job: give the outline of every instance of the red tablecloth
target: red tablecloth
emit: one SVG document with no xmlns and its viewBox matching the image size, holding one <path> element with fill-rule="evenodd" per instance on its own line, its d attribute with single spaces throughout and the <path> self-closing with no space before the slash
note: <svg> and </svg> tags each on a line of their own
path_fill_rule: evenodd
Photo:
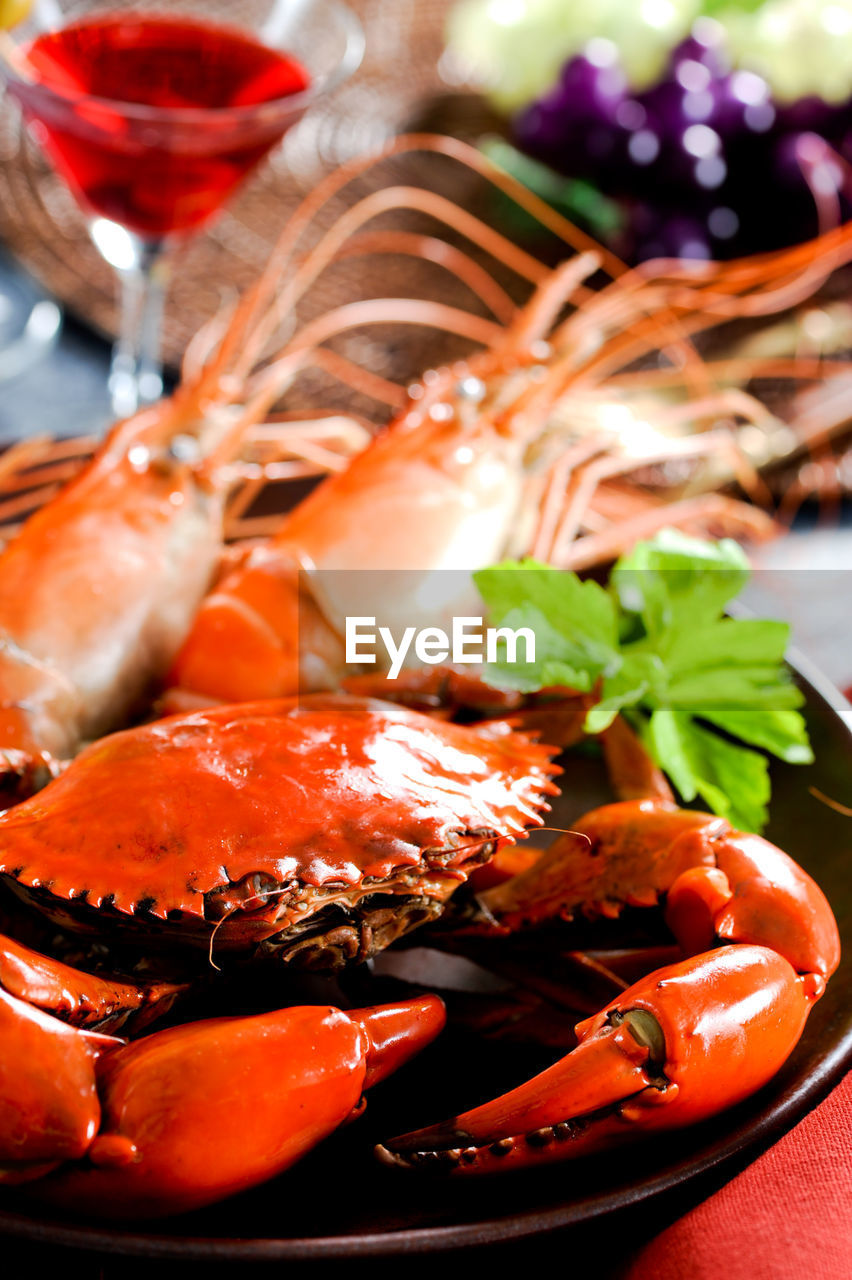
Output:
<svg viewBox="0 0 852 1280">
<path fill-rule="evenodd" d="M 850 1280 L 852 1276 L 852 1072 L 827 1099 L 745 1171 L 646 1245 L 630 1266 L 623 1280 Z"/>
<path fill-rule="evenodd" d="M 627 1269 L 623 1280 L 852 1280 L 852 1072 L 825 1101 L 745 1171 L 646 1245 Z M 852 702 L 852 687 L 846 693 Z"/>
</svg>

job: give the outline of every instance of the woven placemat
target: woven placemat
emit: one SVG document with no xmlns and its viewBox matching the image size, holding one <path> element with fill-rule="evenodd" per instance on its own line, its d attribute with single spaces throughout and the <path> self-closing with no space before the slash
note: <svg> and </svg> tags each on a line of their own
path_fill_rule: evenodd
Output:
<svg viewBox="0 0 852 1280">
<path fill-rule="evenodd" d="M 361 68 L 348 83 L 316 105 L 241 189 L 212 226 L 181 251 L 169 297 L 164 330 L 164 359 L 176 366 L 188 340 L 221 303 L 223 295 L 252 281 L 267 259 L 270 248 L 293 209 L 324 173 L 408 127 L 422 103 L 441 89 L 438 64 L 443 45 L 444 21 L 451 0 L 348 0 L 366 28 L 367 49 Z M 107 337 L 114 338 L 117 326 L 115 277 L 91 243 L 81 214 L 62 180 L 55 175 L 22 124 L 17 106 L 7 96 L 0 101 L 0 237 L 45 287 L 73 313 Z"/>
<path fill-rule="evenodd" d="M 452 93 L 440 76 L 446 17 L 453 0 L 348 0 L 364 25 L 368 43 L 362 66 L 353 78 L 311 110 L 244 185 L 208 230 L 192 239 L 177 256 L 162 336 L 165 362 L 176 368 L 190 339 L 226 298 L 255 280 L 292 211 L 324 175 L 351 158 L 376 149 L 386 139 L 413 128 L 475 139 L 496 123 L 476 95 Z M 117 330 L 116 282 L 112 271 L 91 243 L 79 208 L 23 127 L 16 104 L 0 97 L 0 238 L 69 311 L 110 339 Z M 369 296 L 394 295 L 430 297 L 481 310 L 466 292 L 433 263 L 384 257 L 344 259 L 313 284 L 296 322 L 338 305 Z M 337 349 L 380 374 L 403 384 L 428 368 L 466 354 L 464 340 L 401 325 L 372 327 L 349 334 Z M 429 186 L 494 221 L 495 211 L 477 180 L 444 160 L 416 155 L 386 161 L 330 203 L 315 222 L 315 238 L 358 197 L 391 183 Z M 812 459 L 798 459 L 769 480 L 778 493 L 842 495 L 852 492 L 852 453 L 847 440 L 823 454 L 816 469 Z M 319 374 L 302 379 L 298 407 L 343 407 L 379 422 L 377 406 Z M 434 233 L 427 219 L 386 215 L 376 226 L 400 225 Z M 512 293 L 519 285 L 488 261 L 489 268 Z M 535 251 L 548 258 L 548 244 L 535 244 Z M 232 16 L 238 19 L 240 0 L 233 0 Z"/>
</svg>

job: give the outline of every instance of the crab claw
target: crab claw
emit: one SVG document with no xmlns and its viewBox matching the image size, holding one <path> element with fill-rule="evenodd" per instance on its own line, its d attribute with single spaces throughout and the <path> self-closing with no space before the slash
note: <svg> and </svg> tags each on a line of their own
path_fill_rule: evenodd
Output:
<svg viewBox="0 0 852 1280">
<path fill-rule="evenodd" d="M 592 811 L 577 822 L 575 830 L 562 835 L 528 871 L 478 895 L 483 918 L 476 927 L 505 932 L 576 915 L 616 917 L 625 905 L 650 907 L 665 897 L 667 922 L 686 953 L 705 951 L 720 941 L 758 944 L 778 950 L 798 972 L 819 974 L 826 980 L 838 966 L 840 946 L 837 925 L 827 900 L 814 880 L 787 854 L 759 836 L 733 831 L 723 818 L 679 808 L 669 801 L 651 800 L 617 802 Z"/>
<path fill-rule="evenodd" d="M 76 1027 L 112 1031 L 130 1022 L 137 1031 L 154 1018 L 165 1013 L 185 989 L 183 985 L 163 982 L 133 983 L 85 973 L 0 934 L 0 989 Z"/>
<path fill-rule="evenodd" d="M 396 1071 L 440 1034 L 446 1024 L 446 1011 L 442 1000 L 433 994 L 404 1001 L 350 1012 L 348 1016 L 362 1028 L 367 1040 L 367 1060 L 364 1088 L 369 1089 Z"/>
<path fill-rule="evenodd" d="M 713 837 L 729 829 L 725 820 L 703 813 L 684 810 L 665 800 L 622 801 L 595 809 L 578 820 L 573 829 L 561 835 L 535 864 L 521 875 L 479 895 L 485 921 L 492 920 L 503 933 L 531 927 L 559 918 L 570 919 L 579 914 L 592 918 L 617 916 L 625 905 L 653 905 L 684 869 L 713 861 L 710 850 Z"/>
<path fill-rule="evenodd" d="M 83 1157 L 98 1131 L 102 1113 L 97 1084 L 97 1061 L 103 1051 L 123 1045 L 123 1041 L 90 1029 L 121 1026 L 132 1017 L 138 1025 L 169 1007 L 182 987 L 161 983 L 139 985 L 86 974 L 0 934 L 0 1183 L 23 1182 L 37 1178 L 64 1161 Z"/>
<path fill-rule="evenodd" d="M 209 1020 L 165 1030 L 123 1048 L 108 1059 L 98 1079 L 104 1121 L 82 1164 L 55 1172 L 31 1189 L 42 1198 L 72 1210 L 114 1217 L 148 1217 L 179 1213 L 211 1203 L 282 1173 L 358 1110 L 363 1088 L 393 1070 L 436 1035 L 443 1024 L 442 1004 L 435 997 L 428 997 L 349 1014 L 330 1007 L 297 1007 L 250 1017 Z"/>
<path fill-rule="evenodd" d="M 686 952 L 701 950 L 719 941 L 753 943 L 770 947 L 782 954 L 798 972 L 816 974 L 826 981 L 836 969 L 840 958 L 840 941 L 836 919 L 820 887 L 792 858 L 760 836 L 730 831 L 713 841 L 713 865 L 699 865 L 679 873 L 666 894 L 666 922 Z"/>
<path fill-rule="evenodd" d="M 101 1111 L 96 1081 L 96 1061 L 104 1049 L 122 1045 L 122 1041 L 93 1033 L 78 1031 L 0 988 L 0 1183 L 27 1181 L 62 1161 L 83 1157 L 98 1129 Z"/>
<path fill-rule="evenodd" d="M 442 1169 L 452 1172 L 505 1170 L 571 1158 L 598 1151 L 651 1130 L 673 1128 L 699 1121 L 737 1103 L 765 1084 L 780 1068 L 797 1043 L 811 1007 L 825 987 L 821 979 L 811 974 L 799 976 L 784 957 L 762 946 L 732 945 L 662 968 L 625 991 L 612 1004 L 577 1027 L 579 1046 L 549 1069 L 500 1098 L 443 1123 L 395 1138 L 376 1150 L 381 1161 L 400 1167 Z"/>
</svg>

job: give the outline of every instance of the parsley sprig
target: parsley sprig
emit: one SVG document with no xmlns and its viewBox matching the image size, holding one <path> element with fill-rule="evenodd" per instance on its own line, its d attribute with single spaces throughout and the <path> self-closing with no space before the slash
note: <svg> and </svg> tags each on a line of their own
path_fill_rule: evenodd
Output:
<svg viewBox="0 0 852 1280">
<path fill-rule="evenodd" d="M 528 693 L 559 686 L 600 695 L 586 717 L 586 732 L 598 734 L 621 712 L 634 727 L 657 764 L 664 770 L 685 802 L 700 800 L 738 828 L 759 831 L 766 823 L 770 788 L 767 752 L 789 763 L 809 763 L 813 759 L 804 719 L 798 709 L 804 699 L 784 662 L 790 628 L 783 622 L 727 617 L 726 608 L 747 583 L 751 571 L 745 554 L 734 541 L 703 542 L 666 529 L 651 541 L 640 543 L 614 566 L 607 587 L 531 560 L 508 562 L 476 573 L 475 582 L 495 625 L 532 628 L 536 637 L 535 663 L 507 663 L 504 655 L 486 671 L 493 683 Z"/>
</svg>

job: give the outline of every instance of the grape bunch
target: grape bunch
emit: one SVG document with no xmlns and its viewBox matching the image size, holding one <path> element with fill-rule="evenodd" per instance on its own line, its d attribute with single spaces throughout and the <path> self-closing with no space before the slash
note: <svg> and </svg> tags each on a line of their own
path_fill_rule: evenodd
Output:
<svg viewBox="0 0 852 1280">
<path fill-rule="evenodd" d="M 768 83 L 753 71 L 731 68 L 716 24 L 701 24 L 675 48 L 661 77 L 649 89 L 631 91 L 614 44 L 596 38 L 565 64 L 554 87 L 514 117 L 514 137 L 520 148 L 566 176 L 591 180 L 604 194 L 619 199 L 627 216 L 618 250 L 633 261 L 662 256 L 689 258 L 724 258 L 786 246 L 816 235 L 819 225 L 815 191 L 827 217 L 848 216 L 843 189 L 847 178 L 829 148 L 852 160 L 852 105 L 830 105 L 817 98 L 804 98 L 783 107 L 774 101 Z"/>
</svg>

